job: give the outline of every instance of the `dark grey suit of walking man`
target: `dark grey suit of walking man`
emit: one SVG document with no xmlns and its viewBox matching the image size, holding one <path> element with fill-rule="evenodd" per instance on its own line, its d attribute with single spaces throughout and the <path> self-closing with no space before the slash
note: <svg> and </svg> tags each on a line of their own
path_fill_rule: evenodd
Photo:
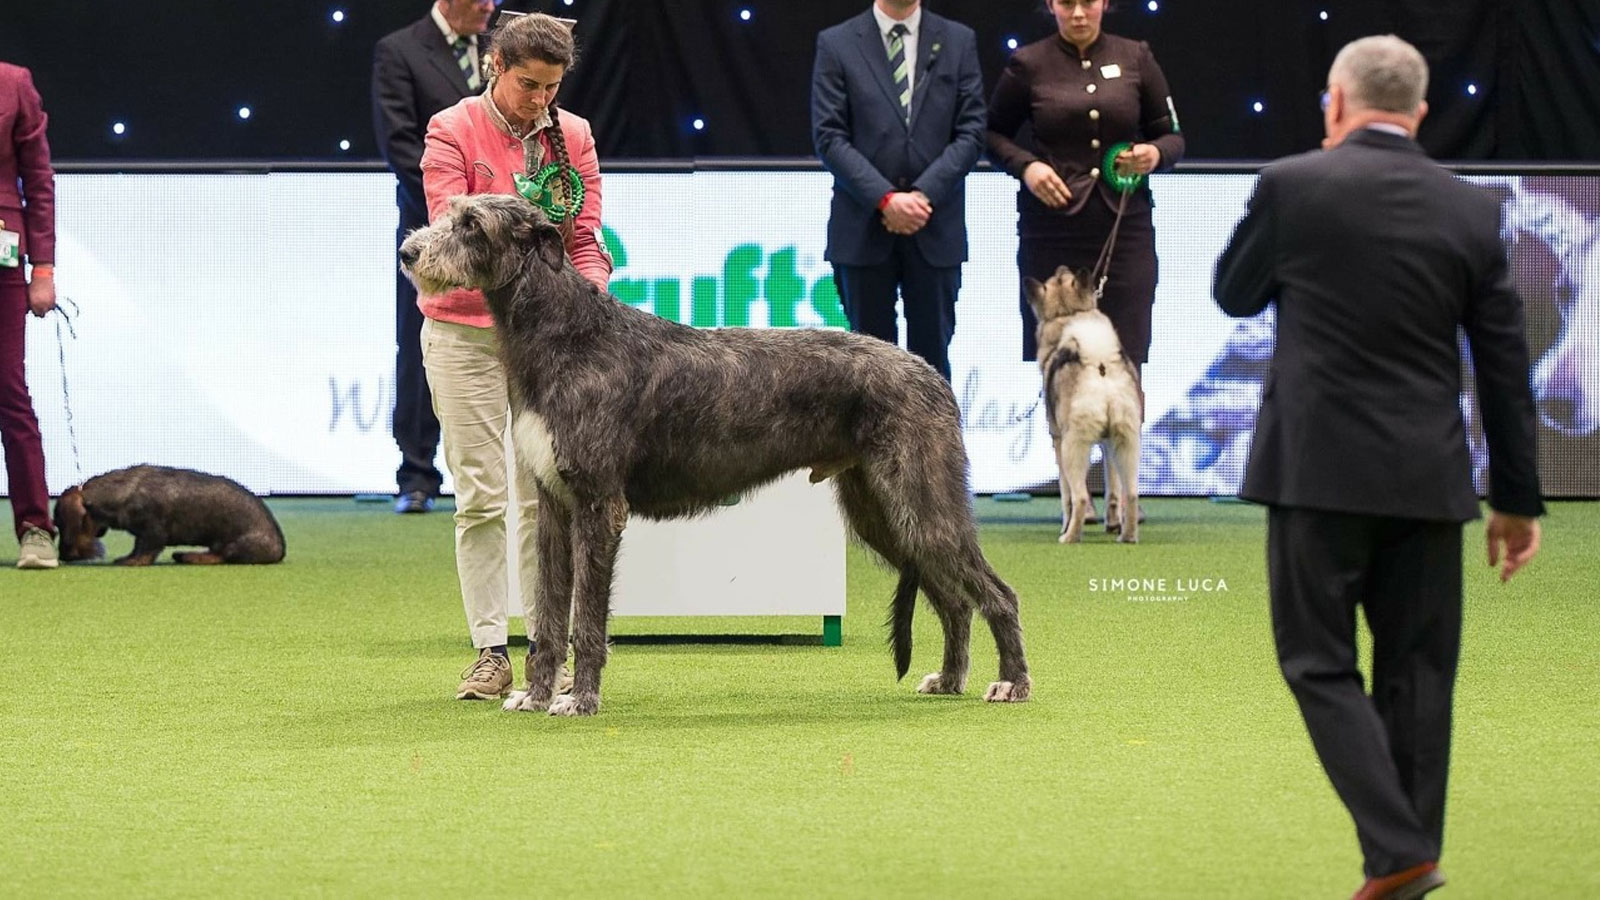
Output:
<svg viewBox="0 0 1600 900">
<path fill-rule="evenodd" d="M 819 34 L 812 84 L 812 126 L 816 153 L 835 179 L 825 256 L 834 265 L 836 282 L 851 329 L 897 344 L 896 298 L 903 300 L 908 347 L 950 380 L 948 348 L 955 326 L 955 305 L 968 249 L 965 218 L 965 179 L 984 149 L 987 116 L 973 30 L 921 9 L 919 0 L 878 0 L 875 8 Z M 890 59 L 905 62 L 904 81 L 898 80 Z M 889 33 L 904 28 L 899 41 Z"/>
<path fill-rule="evenodd" d="M 1504 580 L 1537 552 L 1541 501 L 1522 303 L 1511 285 L 1496 200 L 1432 163 L 1411 137 L 1425 112 L 1426 64 L 1410 45 L 1388 36 L 1361 40 L 1342 51 L 1330 75 L 1326 149 L 1277 162 L 1263 171 L 1250 205 L 1215 269 L 1214 297 L 1229 315 L 1250 316 L 1276 304 L 1276 352 L 1265 384 L 1242 496 L 1268 505 L 1268 564 L 1273 625 L 1279 661 L 1325 770 L 1355 822 L 1368 880 L 1358 897 L 1415 897 L 1439 885 L 1453 691 L 1462 626 L 1462 523 L 1480 515 L 1462 415 L 1459 328 L 1468 340 L 1490 458 L 1488 548 L 1491 566 L 1504 553 Z M 1371 696 L 1366 695 L 1356 658 L 1356 606 L 1363 607 L 1373 638 Z"/>
<path fill-rule="evenodd" d="M 381 39 L 375 49 L 372 82 L 372 111 L 378 147 L 398 181 L 399 222 L 396 247 L 410 231 L 429 224 L 420 168 L 426 130 L 430 117 L 472 93 L 468 70 L 484 49 L 478 42 L 496 5 L 492 0 L 435 0 L 427 16 Z M 402 457 L 397 473 L 397 512 L 418 513 L 430 510 L 442 479 L 435 462 L 441 434 L 422 363 L 420 333 L 423 320 L 414 287 L 396 264 L 396 359 L 393 434 Z M 461 57 L 452 45 L 452 37 L 465 43 Z"/>
</svg>

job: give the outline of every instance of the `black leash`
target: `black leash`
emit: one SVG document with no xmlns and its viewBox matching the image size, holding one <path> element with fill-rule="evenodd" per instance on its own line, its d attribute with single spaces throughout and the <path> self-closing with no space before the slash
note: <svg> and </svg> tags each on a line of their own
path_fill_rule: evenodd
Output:
<svg viewBox="0 0 1600 900">
<path fill-rule="evenodd" d="M 75 432 L 74 418 L 70 401 L 65 348 L 68 334 L 75 341 L 77 337 L 73 319 L 79 315 L 79 309 L 76 303 L 68 297 L 62 296 L 58 301 L 55 312 L 59 314 L 55 322 L 58 345 L 58 357 L 61 375 L 63 404 L 76 478 L 75 485 L 81 486 L 84 480 L 80 454 Z M 64 325 L 66 334 L 62 334 Z"/>
<path fill-rule="evenodd" d="M 1104 287 L 1109 275 L 1109 267 L 1113 254 L 1121 224 L 1123 220 L 1130 191 L 1121 191 L 1116 217 L 1112 228 L 1091 275 L 1091 282 L 1094 286 L 1096 301 L 1101 299 Z"/>
</svg>

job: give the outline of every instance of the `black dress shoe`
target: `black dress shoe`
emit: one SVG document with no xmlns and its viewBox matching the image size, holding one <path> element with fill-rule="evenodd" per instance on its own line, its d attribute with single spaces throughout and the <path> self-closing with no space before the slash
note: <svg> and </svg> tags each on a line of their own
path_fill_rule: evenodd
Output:
<svg viewBox="0 0 1600 900">
<path fill-rule="evenodd" d="M 395 512 L 401 514 L 427 513 L 433 509 L 434 503 L 433 498 L 423 491 L 417 490 L 403 493 L 398 497 L 395 506 Z"/>
</svg>

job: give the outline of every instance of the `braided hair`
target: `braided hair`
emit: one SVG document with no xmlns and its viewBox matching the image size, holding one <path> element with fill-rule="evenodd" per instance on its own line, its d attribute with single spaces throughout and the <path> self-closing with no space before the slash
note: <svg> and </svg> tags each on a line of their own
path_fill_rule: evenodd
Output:
<svg viewBox="0 0 1600 900">
<path fill-rule="evenodd" d="M 532 59 L 570 71 L 577 61 L 578 53 L 572 31 L 568 24 L 553 16 L 535 13 L 517 17 L 497 27 L 490 35 L 490 47 L 504 70 Z M 542 131 L 553 152 L 554 161 L 560 166 L 559 176 L 550 180 L 550 186 L 556 200 L 571 209 L 575 199 L 571 179 L 578 174 L 572 164 L 560 123 L 560 110 L 554 101 L 548 108 L 550 124 Z M 565 239 L 572 239 L 577 210 L 560 224 Z"/>
</svg>

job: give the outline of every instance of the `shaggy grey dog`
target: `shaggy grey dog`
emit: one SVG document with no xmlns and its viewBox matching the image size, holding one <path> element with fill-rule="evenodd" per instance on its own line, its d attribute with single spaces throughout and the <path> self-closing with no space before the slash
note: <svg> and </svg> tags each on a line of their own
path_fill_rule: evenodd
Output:
<svg viewBox="0 0 1600 900">
<path fill-rule="evenodd" d="M 539 485 L 537 605 L 525 691 L 513 694 L 506 708 L 585 716 L 598 711 L 614 560 L 629 513 L 655 519 L 694 516 L 800 468 L 810 468 L 813 482 L 830 477 L 852 532 L 900 573 L 890 619 L 895 666 L 902 678 L 910 665 L 912 614 L 919 586 L 942 621 L 945 642 L 942 668 L 919 684 L 921 693 L 960 694 L 966 685 L 972 609 L 987 620 L 998 647 L 999 680 L 989 686 L 985 701 L 1025 701 L 1031 691 L 1015 593 L 993 572 L 980 551 L 966 488 L 967 463 L 954 396 L 932 367 L 894 346 L 865 336 L 826 330 L 697 330 L 624 305 L 583 279 L 566 258 L 561 232 L 520 196 L 477 195 L 453 200 L 448 215 L 409 236 L 401 248 L 402 265 L 425 294 L 463 287 L 483 290 L 497 327 L 512 397 L 513 433 L 519 464 L 532 469 Z M 553 690 L 570 629 L 575 664 L 572 693 L 556 697 Z"/>
</svg>

